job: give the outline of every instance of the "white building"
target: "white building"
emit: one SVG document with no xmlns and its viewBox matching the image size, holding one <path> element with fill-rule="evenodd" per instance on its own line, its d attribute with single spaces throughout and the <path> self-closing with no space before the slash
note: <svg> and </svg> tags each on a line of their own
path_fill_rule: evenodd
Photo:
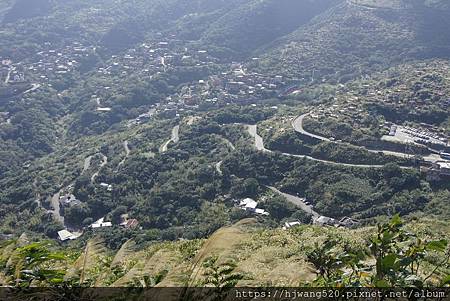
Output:
<svg viewBox="0 0 450 301">
<path fill-rule="evenodd" d="M 283 229 L 284 230 L 286 230 L 293 227 L 301 225 L 301 222 L 297 221 L 293 221 L 295 222 L 285 222 Z"/>
<path fill-rule="evenodd" d="M 246 198 L 240 202 L 239 207 L 245 210 L 250 210 L 254 211 L 256 208 L 258 204 L 256 201 L 250 198 Z"/>
<path fill-rule="evenodd" d="M 252 212 L 256 214 L 261 215 L 268 216 L 269 214 L 268 212 L 263 209 L 257 208 L 258 204 L 256 201 L 250 198 L 246 198 L 240 202 L 238 206 L 243 210 Z"/>
<path fill-rule="evenodd" d="M 317 225 L 326 226 L 338 226 L 339 224 L 340 223 L 336 220 L 332 218 L 323 216 L 321 216 L 313 220 L 313 224 Z"/>
<path fill-rule="evenodd" d="M 112 223 L 110 222 L 104 222 L 104 218 L 105 217 L 101 218 L 94 223 L 90 225 L 93 229 L 107 227 L 112 227 Z"/>
<path fill-rule="evenodd" d="M 65 229 L 63 230 L 62 230 L 57 233 L 58 235 L 59 240 L 64 241 L 70 240 L 74 240 L 81 236 L 81 233 L 73 233 Z"/>
<path fill-rule="evenodd" d="M 113 188 L 111 184 L 103 183 L 104 182 L 100 183 L 100 186 L 103 188 L 107 189 L 107 191 L 112 191 Z"/>
<path fill-rule="evenodd" d="M 263 209 L 256 208 L 254 212 L 257 214 L 267 216 L 269 216 L 269 212 L 268 212 Z"/>
<path fill-rule="evenodd" d="M 99 107 L 98 106 L 97 111 L 102 112 L 110 112 L 112 109 L 108 107 Z"/>
</svg>

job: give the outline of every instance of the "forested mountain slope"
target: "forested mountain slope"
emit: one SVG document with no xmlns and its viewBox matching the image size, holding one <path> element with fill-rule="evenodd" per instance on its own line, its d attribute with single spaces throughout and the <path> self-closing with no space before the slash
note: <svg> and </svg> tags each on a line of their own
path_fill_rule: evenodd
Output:
<svg viewBox="0 0 450 301">
<path fill-rule="evenodd" d="M 235 8 L 211 24 L 209 28 L 203 35 L 202 42 L 229 48 L 242 54 L 249 54 L 254 50 L 273 41 L 278 38 L 287 34 L 306 24 L 313 18 L 339 2 L 338 0 L 310 0 L 306 1 L 286 0 L 277 1 L 273 0 L 268 0 L 264 1 L 249 1 L 244 5 Z"/>
<path fill-rule="evenodd" d="M 377 1 L 346 1 L 336 6 L 316 18 L 309 24 L 300 28 L 290 35 L 265 48 L 262 53 L 269 51 L 260 67 L 264 71 L 281 72 L 291 76 L 308 77 L 314 72 L 316 78 L 331 78 L 344 81 L 349 78 L 407 60 L 435 57 L 448 57 L 449 50 L 450 34 L 447 29 L 450 25 L 450 10 L 444 6 L 429 6 L 421 4 L 420 1 L 404 1 L 399 9 L 388 5 L 373 5 Z"/>
<path fill-rule="evenodd" d="M 423 241 L 448 237 L 450 185 L 446 150 L 450 150 L 450 82 L 448 75 L 450 68 L 450 7 L 444 0 L 196 0 L 17 0 L 0 3 L 0 190 L 0 246 L 7 248 L 0 252 L 0 283 L 14 283 L 16 257 L 11 259 L 8 252 L 16 249 L 19 256 L 48 248 L 31 244 L 48 238 L 51 251 L 69 254 L 57 267 L 63 269 L 75 284 L 115 286 L 149 284 L 182 285 L 189 278 L 196 285 L 205 280 L 193 276 L 211 255 L 223 256 L 223 261 L 212 261 L 212 267 L 232 258 L 243 277 L 240 285 L 294 285 L 314 280 L 319 269 L 311 262 L 329 251 L 314 245 L 335 237 L 331 258 L 350 246 L 358 246 L 377 231 L 373 226 L 398 214 L 425 240 L 417 241 L 405 234 L 413 245 L 431 249 L 423 270 L 429 273 L 438 262 L 436 252 L 446 248 L 444 241 L 424 246 Z M 78 272 L 86 246 L 101 255 L 102 261 L 92 260 L 92 269 L 83 280 Z M 439 284 L 447 270 L 443 269 L 424 284 Z M 351 258 L 370 263 L 373 257 L 351 253 Z M 364 285 L 383 286 L 367 275 Z M 395 249 L 401 258 L 406 244 L 403 240 Z M 298 229 L 282 230 L 285 225 L 298 225 Z M 397 223 L 387 230 L 398 231 L 401 225 Z M 347 279 L 343 285 L 356 284 Z M 26 232 L 26 240 L 17 237 Z"/>
</svg>

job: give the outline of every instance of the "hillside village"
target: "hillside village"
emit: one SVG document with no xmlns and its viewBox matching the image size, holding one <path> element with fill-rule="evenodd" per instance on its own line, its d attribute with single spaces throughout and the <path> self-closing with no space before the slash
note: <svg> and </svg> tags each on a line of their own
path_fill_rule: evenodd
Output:
<svg viewBox="0 0 450 301">
<path fill-rule="evenodd" d="M 287 79 L 280 75 L 271 76 L 252 71 L 243 63 L 223 63 L 206 50 L 186 47 L 184 42 L 172 38 L 143 43 L 120 54 L 112 55 L 109 59 L 87 74 L 82 74 L 83 61 L 97 57 L 96 47 L 75 42 L 61 49 L 54 49 L 50 43 L 45 43 L 46 50 L 38 52 L 36 56 L 23 62 L 14 62 L 7 58 L 3 58 L 0 73 L 5 79 L 4 83 L 6 87 L 33 84 L 24 91 L 19 89 L 18 93 L 26 93 L 35 91 L 42 87 L 53 87 L 53 83 L 63 80 L 67 77 L 71 80 L 78 77 L 95 76 L 111 84 L 96 87 L 96 93 L 90 96 L 97 112 L 107 114 L 112 111 L 111 95 L 118 89 L 115 84 L 130 77 L 149 79 L 180 68 L 220 66 L 221 72 L 203 78 L 181 86 L 176 93 L 147 108 L 145 112 L 128 121 L 128 127 L 138 126 L 148 122 L 157 114 L 162 114 L 166 117 L 177 117 L 186 110 L 190 111 L 207 107 L 221 107 L 232 104 L 256 106 L 260 99 L 283 98 L 301 93 L 301 83 L 296 79 Z M 405 104 L 395 94 L 410 91 L 406 85 L 397 86 L 394 90 L 378 89 L 367 83 L 363 83 L 358 87 L 364 92 L 356 93 L 348 91 L 348 86 L 339 85 L 332 105 L 317 105 L 309 114 L 308 118 L 318 123 L 337 122 L 346 123 L 354 129 L 364 128 L 364 121 L 371 117 L 367 109 L 367 103 L 382 102 L 399 108 Z M 449 138 L 437 127 L 421 123 L 422 128 L 404 127 L 387 121 L 377 124 L 380 135 L 379 139 L 392 140 L 398 136 L 397 142 L 404 144 L 415 143 L 419 147 L 432 148 L 439 144 L 436 158 L 430 164 L 425 161 L 421 169 L 429 179 L 437 180 L 450 175 L 446 153 L 449 148 Z M 313 223 L 331 226 L 352 226 L 358 222 L 349 218 L 345 218 L 339 221 L 332 218 L 316 215 Z M 239 208 L 267 217 L 270 213 L 256 207 L 258 203 L 248 198 L 238 203 Z M 82 204 L 72 194 L 59 197 L 60 208 L 75 206 Z M 61 241 L 77 239 L 83 233 L 76 229 L 71 232 L 67 229 L 59 231 Z M 103 218 L 88 227 L 94 229 L 112 227 L 111 222 L 104 222 Z M 7 123 L 9 112 L 0 112 L 0 123 Z M 326 137 L 333 141 L 341 142 L 349 137 Z M 285 223 L 286 228 L 297 225 L 297 220 Z M 112 185 L 101 183 L 108 191 L 112 191 Z M 68 90 L 59 91 L 58 96 L 64 97 Z M 134 228 L 140 223 L 136 220 L 132 220 L 131 224 Z M 260 59 L 255 57 L 251 59 L 252 65 Z M 414 105 L 424 105 L 424 102 L 415 102 Z M 447 108 L 447 102 L 442 102 L 443 108 Z M 128 227 L 126 219 L 121 225 Z M 442 97 L 445 92 L 438 92 Z M 320 127 L 312 131 L 320 131 Z"/>
<path fill-rule="evenodd" d="M 0 114 L 0 125 L 5 126 L 6 135 L 14 123 L 14 101 L 27 108 L 35 98 L 53 96 L 63 103 L 73 101 L 60 114 L 49 122 L 55 129 L 54 143 L 65 147 L 61 141 L 75 140 L 81 137 L 70 137 L 71 130 L 80 136 L 100 135 L 109 130 L 120 135 L 120 151 L 104 148 L 115 156 L 125 156 L 115 168 L 115 174 L 126 164 L 130 153 L 127 137 L 159 120 L 171 120 L 174 124 L 167 125 L 178 136 L 180 128 L 179 119 L 233 106 L 266 109 L 261 103 L 267 101 L 283 123 L 290 123 L 305 112 L 305 130 L 320 138 L 318 142 L 331 142 L 333 148 L 348 144 L 366 148 L 378 155 L 389 154 L 417 162 L 400 168 L 419 170 L 430 183 L 446 181 L 450 175 L 450 135 L 442 122 L 421 122 L 419 117 L 426 114 L 433 103 L 430 116 L 439 121 L 450 106 L 450 81 L 445 76 L 450 70 L 450 65 L 437 61 L 400 65 L 369 76 L 360 71 L 351 82 L 344 78 L 330 80 L 322 74 L 331 70 L 313 65 L 300 65 L 304 70 L 295 77 L 285 70 L 263 71 L 269 54 L 255 54 L 243 60 L 224 58 L 216 48 L 179 38 L 176 34 L 159 32 L 114 54 L 102 46 L 102 41 L 90 45 L 77 38 L 56 42 L 44 41 L 37 52 L 18 61 L 8 56 L 0 57 L 0 105 L 6 104 Z M 58 232 L 59 240 L 66 241 L 78 239 L 85 230 L 109 229 L 116 225 L 126 229 L 139 229 L 145 222 L 143 216 L 139 219 L 124 217 L 113 222 L 105 212 L 82 225 L 72 225 L 64 220 L 64 210 L 83 207 L 89 202 L 80 200 L 74 195 L 73 186 L 52 196 L 43 196 L 33 203 L 44 209 L 65 227 Z M 98 170 L 85 183 L 94 187 L 90 193 L 105 192 L 105 199 L 110 200 L 123 181 L 130 181 L 131 175 L 118 180 L 111 176 L 107 181 L 102 177 L 109 167 L 108 157 L 102 152 Z M 319 39 L 314 39 L 314 43 L 291 42 L 284 51 L 275 46 L 283 41 L 276 41 L 273 55 L 285 65 L 288 56 L 299 61 L 316 52 Z M 380 161 L 363 164 L 266 150 L 261 137 L 260 153 L 284 156 L 290 160 L 303 158 L 319 164 L 328 164 L 334 167 L 357 168 L 380 167 Z M 313 216 L 312 223 L 324 226 L 352 227 L 360 222 L 345 215 L 334 218 L 318 214 L 309 200 L 298 198 L 295 203 Z M 231 207 L 261 218 L 271 218 L 272 211 L 266 211 L 257 197 L 240 196 L 235 198 Z M 173 161 L 188 154 L 185 149 L 171 153 L 167 146 L 179 144 L 179 136 L 162 143 L 158 157 L 153 152 L 145 157 L 160 160 L 165 164 L 166 157 L 174 156 Z M 45 173 L 44 188 L 63 186 L 65 174 L 52 184 L 53 178 Z M 303 137 L 290 126 L 279 130 L 294 142 Z M 140 92 L 150 90 L 148 83 L 162 86 L 152 95 L 141 93 L 130 101 L 127 97 L 136 90 Z M 85 132 L 73 130 L 81 119 L 94 129 Z M 236 129 L 220 129 L 220 134 L 231 132 L 240 139 L 252 141 Z M 277 226 L 290 228 L 300 224 L 300 220 L 290 219 Z M 166 134 L 165 129 L 159 132 L 147 140 L 158 140 Z M 265 121 L 256 118 L 252 121 L 256 141 L 258 134 L 256 123 Z M 287 109 L 277 110 L 290 102 L 299 106 Z M 221 171 L 222 158 L 216 166 L 221 177 L 227 176 Z M 206 137 L 212 141 L 197 143 L 211 147 L 214 137 Z M 178 223 L 168 219 L 160 223 L 165 226 Z M 33 163 L 27 159 L 23 166 L 27 170 Z M 145 160 L 131 151 L 134 160 Z M 221 191 L 216 186 L 210 193 Z M 322 89 L 326 95 L 314 93 Z M 70 172 L 77 173 L 72 166 Z M 300 50 L 298 55 L 291 54 Z M 135 184 L 140 188 L 145 185 Z"/>
<path fill-rule="evenodd" d="M 114 55 L 95 71 L 100 78 L 120 81 L 132 75 L 138 77 L 151 79 L 159 74 L 169 72 L 176 68 L 218 66 L 225 71 L 181 87 L 181 91 L 164 101 L 165 108 L 170 110 L 196 107 L 203 104 L 212 104 L 225 105 L 230 103 L 247 104 L 258 101 L 259 99 L 286 95 L 299 85 L 296 81 L 285 79 L 281 76 L 270 76 L 248 71 L 241 63 L 225 64 L 221 63 L 219 59 L 209 54 L 207 50 L 183 47 L 184 42 L 174 39 L 162 39 L 164 40 L 144 43 L 135 48 L 128 49 L 124 54 Z M 6 58 L 1 58 L 2 64 L 0 71 L 1 78 L 5 78 L 5 84 L 16 85 L 27 83 L 31 83 L 35 85 L 52 87 L 55 81 L 61 81 L 87 75 L 81 74 L 83 61 L 97 60 L 96 47 L 92 46 L 88 47 L 76 42 L 60 49 L 53 49 L 52 44 L 48 42 L 44 44 L 46 49 L 37 53 L 31 58 L 22 62 L 14 62 Z M 96 95 L 92 96 L 101 104 L 109 98 L 114 89 L 110 86 L 99 86 Z M 109 111 L 107 107 L 103 107 L 100 111 Z M 59 95 L 63 96 L 66 91 L 61 91 Z"/>
</svg>

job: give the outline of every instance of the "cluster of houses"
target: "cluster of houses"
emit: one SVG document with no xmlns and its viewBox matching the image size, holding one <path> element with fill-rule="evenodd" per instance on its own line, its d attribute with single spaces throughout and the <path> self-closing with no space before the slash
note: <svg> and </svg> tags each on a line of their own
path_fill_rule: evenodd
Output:
<svg viewBox="0 0 450 301">
<path fill-rule="evenodd" d="M 422 165 L 421 168 L 421 172 L 425 174 L 426 174 L 427 180 L 430 181 L 440 181 L 443 179 L 450 179 L 450 161 L 438 161 L 436 162 Z"/>
<path fill-rule="evenodd" d="M 346 101 L 344 101 L 330 105 L 319 105 L 313 110 L 309 116 L 313 119 L 320 121 L 324 121 L 324 120 L 329 118 L 338 120 L 338 119 L 347 121 L 351 123 L 353 127 L 358 127 L 357 122 L 370 115 L 360 106 L 357 103 L 358 98 L 354 96 L 350 96 Z"/>
<path fill-rule="evenodd" d="M 218 104 L 222 105 L 231 103 L 250 104 L 254 103 L 261 99 L 280 96 L 285 96 L 298 91 L 298 83 L 294 80 L 284 78 L 280 75 L 276 76 L 270 76 L 248 71 L 242 64 L 233 63 L 226 67 L 227 71 L 198 80 L 182 86 L 177 93 L 162 101 L 156 112 L 172 116 L 187 109 L 195 108 L 200 105 L 213 105 Z M 113 78 L 127 77 L 132 74 L 143 77 L 152 77 L 157 74 L 181 67 L 199 67 L 220 63 L 220 59 L 215 57 L 207 50 L 185 47 L 176 39 L 166 39 L 159 41 L 147 42 L 129 50 L 121 55 L 113 55 L 106 66 L 99 67 L 97 72 L 103 76 Z M 145 123 L 153 114 L 144 113 L 130 121 L 130 125 Z"/>
<path fill-rule="evenodd" d="M 184 41 L 177 40 L 175 36 L 170 36 L 149 41 L 132 48 L 121 54 L 112 55 L 104 64 L 96 69 L 98 75 L 115 83 L 113 87 L 107 86 L 99 86 L 93 98 L 97 105 L 95 111 L 107 114 L 112 111 L 112 107 L 101 103 L 110 98 L 114 93 L 115 87 L 121 88 L 120 81 L 132 75 L 146 79 L 167 71 L 185 67 L 202 67 L 221 64 L 225 71 L 215 75 L 207 76 L 182 87 L 177 93 L 161 101 L 160 106 L 148 108 L 149 112 L 143 112 L 128 122 L 130 126 L 145 123 L 156 113 L 171 117 L 175 117 L 185 110 L 189 110 L 202 105 L 225 105 L 230 103 L 249 104 L 257 103 L 261 99 L 283 96 L 298 92 L 299 83 L 292 79 L 287 79 L 280 75 L 271 76 L 249 71 L 246 67 L 238 63 L 224 63 L 208 50 L 194 47 L 187 48 Z M 75 42 L 58 49 L 47 41 L 41 51 L 31 58 L 22 62 L 14 63 L 6 58 L 0 58 L 2 65 L 0 72 L 3 78 L 9 78 L 11 82 L 28 82 L 33 81 L 51 86 L 53 80 L 63 78 L 72 74 L 80 68 L 82 62 L 88 57 L 96 55 L 96 48 Z M 257 57 L 252 61 L 259 61 Z"/>
<path fill-rule="evenodd" d="M 86 46 L 76 42 L 67 45 L 62 48 L 54 48 L 50 42 L 43 43 L 44 48 L 45 49 L 39 52 L 29 60 L 15 63 L 8 59 L 3 59 L 1 72 L 2 76 L 6 73 L 8 77 L 7 83 L 13 84 L 16 83 L 21 83 L 33 80 L 42 83 L 46 83 L 52 80 L 63 77 L 77 70 L 83 60 L 95 52 L 95 48 L 92 46 Z"/>
<path fill-rule="evenodd" d="M 394 111 L 401 111 L 405 106 L 417 108 L 429 106 L 430 102 L 444 109 L 450 107 L 450 99 L 448 96 L 450 93 L 450 86 L 442 83 L 447 80 L 440 75 L 447 74 L 450 70 L 445 64 L 430 62 L 425 65 L 409 67 L 402 66 L 398 72 L 402 74 L 404 78 L 398 78 L 385 80 L 385 87 L 381 88 L 368 81 L 360 86 L 365 93 L 365 100 L 372 102 L 383 103 L 388 106 Z"/>
<path fill-rule="evenodd" d="M 291 90 L 287 88 L 290 85 L 294 87 L 294 90 L 298 89 L 298 84 L 294 84 L 292 80 L 285 79 L 281 75 L 273 76 L 265 75 L 247 70 L 242 64 L 232 64 L 228 71 L 218 74 L 210 76 L 206 79 L 202 79 L 182 88 L 179 92 L 177 96 L 179 102 L 187 106 L 195 106 L 205 104 L 226 104 L 230 103 L 249 104 L 256 102 L 260 99 L 264 99 L 281 96 L 289 94 Z"/>
<path fill-rule="evenodd" d="M 82 202 L 76 198 L 73 194 L 68 193 L 68 194 L 60 196 L 59 200 L 60 208 L 64 208 L 82 205 Z M 58 236 L 59 240 L 63 241 L 74 240 L 83 235 L 83 231 L 70 231 L 66 228 L 58 232 Z M 139 226 L 139 222 L 135 219 L 130 219 L 127 213 L 121 216 L 121 223 L 118 225 L 127 229 L 133 229 Z M 97 220 L 88 226 L 86 227 L 94 230 L 113 227 L 113 223 L 110 221 L 106 221 L 104 216 Z M 112 190 L 112 185 L 105 183 L 100 183 L 100 186 L 110 191 Z"/>
<path fill-rule="evenodd" d="M 152 116 L 155 115 L 160 105 L 160 103 L 158 103 L 156 104 L 151 106 L 149 111 L 141 114 L 137 116 L 137 117 L 133 119 L 128 121 L 128 127 L 129 127 L 146 123 L 151 120 Z"/>
<path fill-rule="evenodd" d="M 98 68 L 97 72 L 105 76 L 112 75 L 127 76 L 132 74 L 141 76 L 150 75 L 161 73 L 178 66 L 205 66 L 213 63 L 217 63 L 218 59 L 210 55 L 207 50 L 183 47 L 179 40 L 172 39 L 164 39 L 143 43 L 136 47 L 129 49 L 124 53 L 119 55 L 112 55 L 107 65 Z"/>
<path fill-rule="evenodd" d="M 241 200 L 237 206 L 237 207 L 245 211 L 253 213 L 257 215 L 265 216 L 269 216 L 270 215 L 269 212 L 265 211 L 264 209 L 258 208 L 258 202 L 250 198 L 248 198 Z"/>
<path fill-rule="evenodd" d="M 322 216 L 316 216 L 312 218 L 313 225 L 338 227 L 353 228 L 359 225 L 360 221 L 349 217 L 345 217 L 339 220 L 330 217 Z M 238 208 L 252 213 L 256 215 L 265 216 L 269 216 L 270 213 L 258 207 L 258 202 L 250 198 L 246 198 L 237 203 L 236 203 Z M 303 223 L 297 220 L 295 221 L 285 222 L 282 228 L 285 230 L 298 226 L 299 226 Z"/>
<path fill-rule="evenodd" d="M 332 218 L 324 216 L 313 217 L 313 224 L 316 225 L 321 226 L 340 227 L 349 228 L 353 228 L 359 225 L 360 221 L 349 217 L 345 217 L 339 220 Z M 302 225 L 303 224 L 299 221 L 293 221 L 289 222 L 285 222 L 282 228 L 285 230 L 298 226 Z"/>
<path fill-rule="evenodd" d="M 67 228 L 57 232 L 60 241 L 75 240 L 83 235 L 83 231 L 75 231 L 71 232 Z M 113 227 L 113 223 L 110 221 L 105 221 L 105 217 L 102 217 L 87 227 L 94 230 Z M 118 225 L 127 229 L 132 229 L 137 228 L 139 224 L 138 220 L 134 219 L 129 219 L 127 215 L 122 215 L 122 222 Z"/>
</svg>

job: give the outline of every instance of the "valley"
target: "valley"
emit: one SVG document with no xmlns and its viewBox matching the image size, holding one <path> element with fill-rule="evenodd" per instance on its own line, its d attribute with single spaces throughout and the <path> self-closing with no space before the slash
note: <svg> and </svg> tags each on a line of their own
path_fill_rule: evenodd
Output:
<svg viewBox="0 0 450 301">
<path fill-rule="evenodd" d="M 447 29 L 450 7 L 442 0 L 229 0 L 164 0 L 85 0 L 81 1 L 43 0 L 13 0 L 0 5 L 0 151 L 0 285 L 16 285 L 18 274 L 30 281 L 23 285 L 51 286 L 47 280 L 33 280 L 10 265 L 29 246 L 55 259 L 53 252 L 65 254 L 59 263 L 51 262 L 52 267 L 64 270 L 53 275 L 55 282 L 77 286 L 208 286 L 206 271 L 230 263 L 230 271 L 243 274 L 232 286 L 410 286 L 416 278 L 420 286 L 447 285 L 448 262 L 439 265 L 438 257 L 448 254 L 450 183 L 450 37 Z M 383 229 L 393 235 L 391 255 L 406 263 L 405 255 L 423 248 L 420 268 L 403 267 L 382 279 L 375 278 L 377 254 L 370 253 L 369 239 Z M 321 273 L 321 254 L 353 258 L 330 268 L 330 274 Z M 369 272 L 347 275 L 344 271 L 361 266 Z M 405 228 L 418 233 L 409 237 Z M 417 249 L 405 249 L 407 245 L 418 245 Z M 47 266 L 46 260 L 35 269 Z"/>
</svg>

